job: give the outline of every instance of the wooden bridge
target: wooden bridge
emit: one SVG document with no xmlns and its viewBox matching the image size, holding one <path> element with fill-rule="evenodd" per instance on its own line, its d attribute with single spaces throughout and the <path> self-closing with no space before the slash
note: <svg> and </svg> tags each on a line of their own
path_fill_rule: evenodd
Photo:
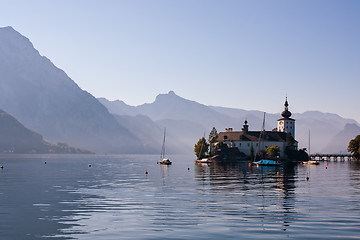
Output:
<svg viewBox="0 0 360 240">
<path fill-rule="evenodd" d="M 356 159 L 353 159 L 351 154 L 323 154 L 317 153 L 315 154 L 311 154 L 310 156 L 311 160 L 328 161 L 351 161 Z"/>
</svg>

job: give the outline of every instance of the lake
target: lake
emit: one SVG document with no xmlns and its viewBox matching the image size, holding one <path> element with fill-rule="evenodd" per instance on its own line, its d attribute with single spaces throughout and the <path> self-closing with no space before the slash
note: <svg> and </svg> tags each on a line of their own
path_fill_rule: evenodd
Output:
<svg viewBox="0 0 360 240">
<path fill-rule="evenodd" d="M 150 155 L 5 155 L 0 157 L 0 165 L 5 166 L 0 172 L 0 239 L 12 240 L 41 239 L 95 239 L 99 240 L 124 239 L 360 239 L 360 162 L 327 162 L 322 162 L 317 166 L 300 165 L 281 167 L 257 167 L 242 163 L 224 166 L 210 165 L 194 165 L 194 156 L 184 155 L 169 156 L 174 165 L 166 166 L 155 164 L 160 156 Z M 306 181 L 308 175 L 310 180 Z"/>
</svg>

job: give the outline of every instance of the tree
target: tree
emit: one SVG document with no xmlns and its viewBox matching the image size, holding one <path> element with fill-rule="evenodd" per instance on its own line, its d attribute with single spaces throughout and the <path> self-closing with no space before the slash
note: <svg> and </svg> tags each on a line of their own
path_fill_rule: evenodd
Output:
<svg viewBox="0 0 360 240">
<path fill-rule="evenodd" d="M 267 157 L 267 153 L 265 149 L 261 149 L 259 152 L 259 156 L 261 159 L 265 159 Z"/>
<path fill-rule="evenodd" d="M 357 135 L 355 138 L 350 141 L 347 149 L 351 154 L 352 152 L 352 157 L 359 160 L 360 158 L 360 135 Z"/>
<path fill-rule="evenodd" d="M 197 158 L 198 159 L 204 158 L 207 155 L 208 151 L 209 145 L 204 137 L 202 137 L 197 143 L 194 147 L 194 151 Z"/>
<path fill-rule="evenodd" d="M 269 158 L 276 158 L 280 157 L 280 147 L 278 146 L 269 146 L 265 149 L 267 150 L 267 154 Z"/>
<path fill-rule="evenodd" d="M 305 161 L 309 159 L 309 156 L 307 152 L 306 153 L 306 148 L 305 148 L 298 150 L 293 149 L 293 147 L 287 146 L 285 149 L 285 154 L 289 160 L 301 161 Z"/>
<path fill-rule="evenodd" d="M 214 145 L 217 141 L 218 137 L 218 135 L 217 131 L 215 127 L 214 126 L 209 135 L 208 141 L 210 145 L 210 155 L 214 155 L 215 149 Z"/>
</svg>

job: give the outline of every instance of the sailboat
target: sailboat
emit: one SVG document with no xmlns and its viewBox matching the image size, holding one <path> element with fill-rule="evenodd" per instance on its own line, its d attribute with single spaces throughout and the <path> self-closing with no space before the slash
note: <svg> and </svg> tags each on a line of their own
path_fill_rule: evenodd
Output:
<svg viewBox="0 0 360 240">
<path fill-rule="evenodd" d="M 315 160 L 311 160 L 310 147 L 310 129 L 309 131 L 309 158 L 307 162 L 303 162 L 306 163 L 313 165 L 318 165 L 319 163 L 320 162 L 314 159 Z"/>
<path fill-rule="evenodd" d="M 164 135 L 162 148 L 161 153 L 160 160 L 157 162 L 164 165 L 170 165 L 173 163 L 167 158 L 165 158 L 165 141 L 166 131 L 166 127 L 164 130 Z"/>
</svg>

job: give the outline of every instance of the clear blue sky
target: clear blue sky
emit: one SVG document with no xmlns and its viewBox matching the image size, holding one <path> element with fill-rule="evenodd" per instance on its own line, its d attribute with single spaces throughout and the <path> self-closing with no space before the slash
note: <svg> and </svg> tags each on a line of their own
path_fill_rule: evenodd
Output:
<svg viewBox="0 0 360 240">
<path fill-rule="evenodd" d="M 111 100 L 120 99 L 131 105 L 137 105 L 154 100 L 157 94 L 174 90 L 178 95 L 204 104 L 276 112 L 282 111 L 284 99 L 287 93 L 291 112 L 303 112 L 309 110 L 337 113 L 344 117 L 353 118 L 360 122 L 360 1 L 336 0 L 264 1 L 225 1 L 197 0 L 165 1 L 75 0 L 48 1 L 42 0 L 0 0 L 0 26 L 11 26 L 31 40 L 35 47 L 58 67 L 62 69 L 83 89 L 98 97 L 105 97 Z"/>
</svg>

